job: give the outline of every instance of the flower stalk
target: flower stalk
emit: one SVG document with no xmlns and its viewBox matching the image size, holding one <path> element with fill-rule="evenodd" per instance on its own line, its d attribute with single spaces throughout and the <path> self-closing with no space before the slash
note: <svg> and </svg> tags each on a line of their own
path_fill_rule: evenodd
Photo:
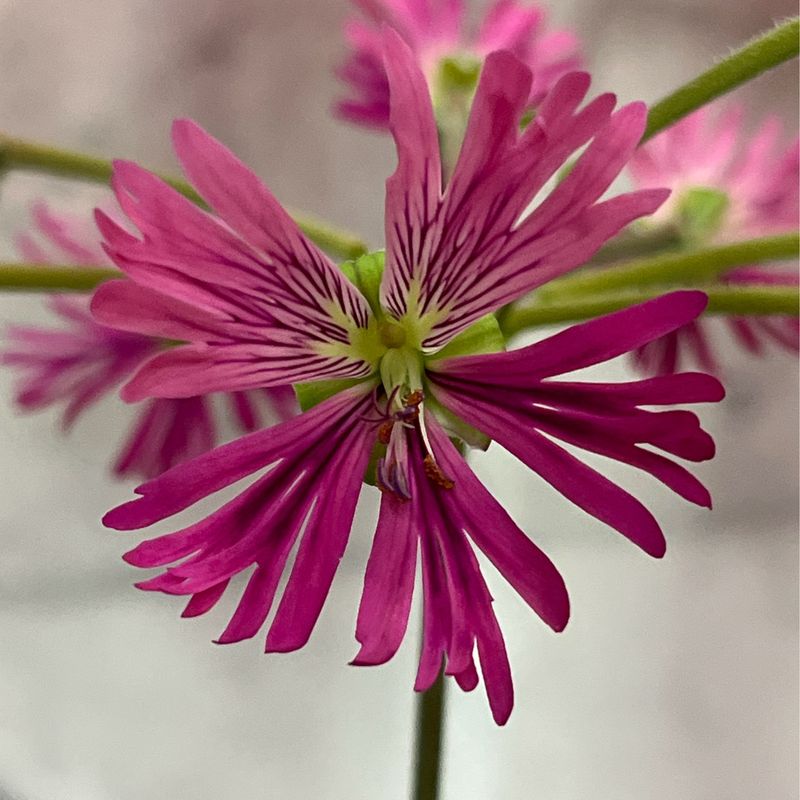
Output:
<svg viewBox="0 0 800 800">
<path fill-rule="evenodd" d="M 105 159 L 12 137 L 0 133 L 0 170 L 16 169 L 43 173 L 59 177 L 72 178 L 104 183 L 109 182 L 113 169 L 112 161 Z M 313 241 L 332 255 L 352 260 L 367 252 L 366 244 L 353 234 L 333 227 L 321 220 L 291 210 L 291 215 L 305 234 Z M 191 185 L 174 177 L 157 173 L 168 184 L 198 205 L 205 206 L 204 201 Z"/>
<path fill-rule="evenodd" d="M 663 286 L 651 286 L 632 291 L 612 294 L 572 297 L 563 301 L 511 308 L 504 314 L 500 323 L 504 334 L 508 338 L 528 328 L 566 322 L 573 322 L 595 318 L 637 304 L 664 294 L 668 289 Z M 754 316 L 779 315 L 800 316 L 800 294 L 797 287 L 712 285 L 701 289 L 708 295 L 707 314 L 730 314 Z"/>
<path fill-rule="evenodd" d="M 435 800 L 439 797 L 445 694 L 443 674 L 440 674 L 433 686 L 427 691 L 418 696 L 418 711 L 417 734 L 415 738 L 416 750 L 416 758 L 414 779 L 413 800 Z"/>
<path fill-rule="evenodd" d="M 659 286 L 663 292 L 665 286 L 701 286 L 717 279 L 733 268 L 765 262 L 795 259 L 800 249 L 800 234 L 790 233 L 695 250 L 664 254 L 585 271 L 553 281 L 537 291 L 537 297 L 556 302 L 567 296 L 610 293 L 619 290 L 624 291 L 639 287 Z"/>
<path fill-rule="evenodd" d="M 120 271 L 113 269 L 99 267 L 20 263 L 0 263 L 0 291 L 48 292 L 90 292 L 106 280 L 121 277 Z"/>
<path fill-rule="evenodd" d="M 691 81 L 683 85 L 650 108 L 647 126 L 642 138 L 642 143 L 695 110 L 768 70 L 798 56 L 800 49 L 800 18 L 794 17 L 776 26 L 771 30 L 758 36 Z"/>
</svg>

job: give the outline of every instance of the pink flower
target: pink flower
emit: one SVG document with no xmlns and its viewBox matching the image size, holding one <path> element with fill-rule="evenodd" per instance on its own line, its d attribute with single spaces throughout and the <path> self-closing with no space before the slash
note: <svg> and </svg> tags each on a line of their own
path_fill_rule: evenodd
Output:
<svg viewBox="0 0 800 800">
<path fill-rule="evenodd" d="M 309 382 L 328 398 L 293 420 L 222 446 L 137 488 L 140 497 L 107 513 L 105 524 L 126 531 L 165 519 L 232 483 L 266 469 L 246 490 L 206 518 L 176 532 L 143 542 L 124 557 L 134 566 L 166 568 L 139 587 L 189 597 L 184 616 L 204 613 L 217 602 L 233 576 L 248 570 L 250 579 L 219 643 L 254 637 L 266 621 L 290 553 L 300 539 L 297 554 L 265 641 L 267 651 L 292 651 L 308 642 L 345 548 L 363 478 L 374 451 L 382 502 L 358 616 L 356 665 L 376 665 L 393 657 L 407 626 L 417 558 L 422 562 L 424 642 L 415 688 L 427 690 L 443 665 L 465 691 L 476 687 L 475 645 L 494 719 L 502 725 L 512 710 L 513 690 L 505 646 L 473 548 L 478 546 L 546 624 L 561 631 L 570 612 L 561 575 L 475 477 L 452 439 L 478 441 L 490 436 L 576 504 L 657 557 L 664 553 L 665 541 L 657 522 L 639 501 L 562 447 L 560 441 L 643 468 L 691 503 L 710 505 L 706 489 L 671 456 L 698 462 L 713 456 L 713 442 L 690 411 L 651 411 L 643 407 L 720 400 L 722 387 L 709 375 L 685 374 L 618 385 L 558 379 L 559 375 L 621 355 L 696 318 L 706 303 L 700 292 L 681 292 L 587 323 L 515 352 L 486 353 L 504 347 L 492 312 L 585 260 L 630 221 L 657 208 L 667 193 L 654 189 L 599 201 L 634 150 L 645 124 L 645 107 L 635 103 L 612 114 L 615 98 L 605 94 L 579 110 L 590 81 L 584 73 L 567 75 L 542 102 L 535 120 L 519 134 L 532 80 L 528 68 L 508 52 L 488 55 L 459 162 L 447 190 L 442 192 L 440 154 L 428 87 L 411 51 L 390 31 L 385 42 L 398 168 L 386 185 L 386 267 L 373 255 L 348 268 L 354 283 L 305 238 L 268 190 L 233 154 L 190 121 L 176 121 L 172 137 L 184 170 L 218 217 L 200 210 L 150 173 L 126 161 L 115 165 L 114 186 L 125 212 L 142 233 L 137 239 L 101 214 L 97 215 L 111 255 L 132 280 L 107 283 L 96 293 L 93 309 L 103 324 L 189 342 L 149 360 L 122 391 L 131 399 L 152 395 L 181 396 L 209 390 L 244 390 L 288 381 Z M 520 219 L 533 198 L 573 152 L 589 143 L 574 169 L 526 218 Z"/>
<path fill-rule="evenodd" d="M 667 186 L 673 189 L 671 197 L 652 218 L 655 223 L 672 224 L 682 230 L 691 243 L 705 245 L 728 242 L 794 230 L 800 213 L 798 174 L 799 151 L 797 138 L 784 150 L 777 149 L 782 127 L 776 118 L 769 118 L 747 142 L 742 131 L 742 109 L 734 107 L 721 114 L 704 107 L 665 131 L 635 153 L 629 166 L 637 187 Z M 694 322 L 636 352 L 636 361 L 647 373 L 666 374 L 677 371 L 684 360 L 692 360 L 704 369 L 715 373 L 719 368 L 706 323 Z M 762 354 L 768 341 L 795 353 L 800 347 L 800 326 L 796 317 L 729 317 L 724 321 L 738 343 L 753 354 Z M 797 286 L 798 270 L 776 269 L 755 265 L 730 271 L 723 280 L 732 284 Z"/>
<path fill-rule="evenodd" d="M 345 36 L 351 48 L 351 55 L 338 71 L 338 76 L 350 86 L 351 96 L 337 104 L 336 111 L 339 116 L 352 122 L 380 129 L 389 129 L 389 84 L 383 64 L 382 25 L 387 24 L 397 31 L 414 52 L 431 86 L 436 86 L 442 62 L 449 59 L 468 69 L 472 64 L 476 70 L 489 52 L 508 49 L 531 69 L 533 76 L 528 102 L 530 107 L 536 107 L 559 78 L 581 66 L 578 39 L 572 32 L 564 30 L 546 31 L 546 12 L 542 6 L 516 0 L 495 0 L 476 31 L 471 32 L 467 23 L 467 10 L 465 0 L 353 0 L 362 14 L 353 17 L 346 23 Z"/>
<path fill-rule="evenodd" d="M 59 319 L 60 327 L 51 328 L 17 325 L 8 329 L 6 350 L 0 356 L 0 362 L 19 371 L 15 400 L 20 409 L 34 411 L 64 402 L 63 426 L 68 429 L 89 406 L 113 392 L 147 360 L 163 350 L 165 345 L 157 338 L 119 331 L 99 324 L 91 317 L 88 298 L 64 295 L 49 297 L 47 304 Z M 181 399 L 156 399 L 148 402 L 138 416 L 114 464 L 115 475 L 150 478 L 183 461 L 207 451 L 219 441 L 210 398 L 195 396 Z M 23 257 L 35 263 L 74 263 L 106 266 L 108 260 L 96 239 L 96 230 L 80 221 L 54 215 L 44 203 L 37 203 L 33 209 L 34 230 L 17 237 L 18 249 Z M 283 420 L 292 415 L 294 406 L 293 391 L 288 387 L 275 387 L 260 394 L 240 392 L 230 394 L 229 403 L 239 429 L 244 432 L 255 430 L 259 425 L 259 405 L 269 405 Z"/>
</svg>

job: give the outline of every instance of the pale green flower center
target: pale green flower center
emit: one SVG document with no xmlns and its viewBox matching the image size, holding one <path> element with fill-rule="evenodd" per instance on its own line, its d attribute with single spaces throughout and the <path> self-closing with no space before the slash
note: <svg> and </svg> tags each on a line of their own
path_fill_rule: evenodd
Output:
<svg viewBox="0 0 800 800">
<path fill-rule="evenodd" d="M 687 243 L 700 246 L 708 244 L 718 238 L 730 224 L 731 201 L 729 195 L 721 190 L 709 187 L 697 186 L 685 189 L 677 198 L 676 209 L 676 217 L 681 236 Z"/>
</svg>

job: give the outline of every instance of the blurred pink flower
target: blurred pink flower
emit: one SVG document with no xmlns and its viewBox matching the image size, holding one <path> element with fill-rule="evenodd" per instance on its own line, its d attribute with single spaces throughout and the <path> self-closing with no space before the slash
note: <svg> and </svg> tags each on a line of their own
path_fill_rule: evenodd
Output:
<svg viewBox="0 0 800 800">
<path fill-rule="evenodd" d="M 381 27 L 385 24 L 395 29 L 413 50 L 431 86 L 435 84 L 442 59 L 473 60 L 478 66 L 492 50 L 509 50 L 531 69 L 533 76 L 528 103 L 529 107 L 536 107 L 559 78 L 581 66 L 578 37 L 568 30 L 546 30 L 546 12 L 542 6 L 518 0 L 495 0 L 475 32 L 469 30 L 465 0 L 352 0 L 361 13 L 350 18 L 345 27 L 345 36 L 351 49 L 349 57 L 336 74 L 350 86 L 351 95 L 336 105 L 336 113 L 346 120 L 378 129 L 389 129 L 389 87 L 382 55 Z"/>
<path fill-rule="evenodd" d="M 147 361 L 122 391 L 131 399 L 348 378 L 311 410 L 274 428 L 251 434 L 164 473 L 136 490 L 140 497 L 107 513 L 104 523 L 120 530 L 140 529 L 171 516 L 223 488 L 266 469 L 247 489 L 207 517 L 179 531 L 145 541 L 124 556 L 132 565 L 166 569 L 139 587 L 189 597 L 184 616 L 202 615 L 216 604 L 234 575 L 250 570 L 247 586 L 219 643 L 251 638 L 263 627 L 297 539 L 297 554 L 266 638 L 267 652 L 297 650 L 309 640 L 346 547 L 365 471 L 374 451 L 382 501 L 356 626 L 357 665 L 379 665 L 394 656 L 407 628 L 418 553 L 421 557 L 424 637 L 415 689 L 429 689 L 443 665 L 465 691 L 477 686 L 476 648 L 494 720 L 504 724 L 513 708 L 513 689 L 505 645 L 473 547 L 478 547 L 541 618 L 556 631 L 566 626 L 570 605 L 561 575 L 476 478 L 451 437 L 490 436 L 586 512 L 610 525 L 655 557 L 666 548 L 659 524 L 639 501 L 561 446 L 562 442 L 642 468 L 691 503 L 710 506 L 708 491 L 670 456 L 697 462 L 713 457 L 714 443 L 691 411 L 649 411 L 641 406 L 717 401 L 723 388 L 710 375 L 684 374 L 624 384 L 578 382 L 557 376 L 619 356 L 696 318 L 707 302 L 701 292 L 680 292 L 572 328 L 518 351 L 486 353 L 504 347 L 491 312 L 582 263 L 630 221 L 657 208 L 667 193 L 651 189 L 600 201 L 640 140 L 647 111 L 638 102 L 612 113 L 616 98 L 604 94 L 579 110 L 590 84 L 587 74 L 569 74 L 545 97 L 533 122 L 520 134 L 520 122 L 530 95 L 531 71 L 509 52 L 489 54 L 479 83 L 461 155 L 445 191 L 430 93 L 413 54 L 393 32 L 386 33 L 385 48 L 398 167 L 386 186 L 386 266 L 379 278 L 362 259 L 354 274 L 365 295 L 303 234 L 260 180 L 226 148 L 189 120 L 174 123 L 174 145 L 185 172 L 216 215 L 205 213 L 149 172 L 129 162 L 116 162 L 113 186 L 140 239 L 98 213 L 110 255 L 131 280 L 106 283 L 94 296 L 93 311 L 105 325 L 190 342 Z M 570 174 L 523 220 L 530 202 L 572 154 L 587 145 Z"/>
<path fill-rule="evenodd" d="M 99 324 L 92 318 L 87 297 L 54 294 L 46 302 L 61 324 L 56 328 L 22 325 L 10 326 L 0 362 L 19 371 L 14 401 L 24 411 L 35 411 L 64 402 L 63 426 L 68 429 L 89 406 L 115 391 L 148 359 L 164 349 L 164 343 L 156 338 L 118 331 Z M 113 466 L 115 475 L 151 478 L 183 461 L 211 449 L 219 440 L 210 398 L 198 396 L 181 399 L 149 400 L 135 421 Z M 32 210 L 34 229 L 17 237 L 17 247 L 23 257 L 35 263 L 70 263 L 92 265 L 109 265 L 108 259 L 101 248 L 95 226 L 52 213 L 44 203 L 37 203 Z M 246 433 L 260 426 L 259 405 L 268 406 L 279 419 L 287 419 L 294 411 L 294 397 L 290 386 L 259 391 L 232 393 L 228 399 L 238 429 Z"/>
<path fill-rule="evenodd" d="M 724 243 L 755 237 L 796 230 L 800 213 L 798 164 L 800 157 L 797 138 L 785 150 L 778 149 L 783 127 L 776 118 L 768 118 L 754 135 L 746 137 L 742 129 L 742 109 L 734 106 L 721 113 L 705 106 L 662 133 L 636 152 L 630 162 L 631 173 L 637 187 L 669 186 L 672 190 L 672 196 L 649 221 L 681 225 L 681 215 L 690 215 L 698 209 L 686 206 L 693 200 L 720 203 L 705 229 L 700 232 L 702 244 Z M 637 351 L 635 361 L 646 373 L 667 374 L 677 371 L 685 359 L 692 360 L 708 371 L 719 372 L 718 359 L 714 352 L 707 322 L 695 322 Z M 762 354 L 768 341 L 794 353 L 800 348 L 800 324 L 797 317 L 726 317 L 725 323 L 737 342 L 752 354 Z M 797 286 L 798 270 L 754 265 L 733 270 L 722 279 L 732 284 Z"/>
</svg>

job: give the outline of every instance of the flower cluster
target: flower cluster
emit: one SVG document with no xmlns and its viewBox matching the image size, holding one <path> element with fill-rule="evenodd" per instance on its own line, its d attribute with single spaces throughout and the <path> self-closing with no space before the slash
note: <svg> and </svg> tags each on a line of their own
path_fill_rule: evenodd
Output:
<svg viewBox="0 0 800 800">
<path fill-rule="evenodd" d="M 530 68 L 532 77 L 526 106 L 535 108 L 560 77 L 580 67 L 579 44 L 575 34 L 566 30 L 546 31 L 546 12 L 542 6 L 514 0 L 497 0 L 492 4 L 475 32 L 469 31 L 466 0 L 352 0 L 361 12 L 346 22 L 345 35 L 352 50 L 348 59 L 338 72 L 340 78 L 350 86 L 351 96 L 336 105 L 338 116 L 355 123 L 379 129 L 388 129 L 390 118 L 390 98 L 389 83 L 383 61 L 382 25 L 390 25 L 413 50 L 431 88 L 436 103 L 455 85 L 473 89 L 483 60 L 491 52 L 507 49 Z"/>
<path fill-rule="evenodd" d="M 684 242 L 691 245 L 719 244 L 796 229 L 800 212 L 798 181 L 800 150 L 796 139 L 784 149 L 779 148 L 782 129 L 778 120 L 769 117 L 745 145 L 741 109 L 735 106 L 720 114 L 707 106 L 680 121 L 634 153 L 629 168 L 637 187 L 667 186 L 673 190 L 670 198 L 651 218 L 650 225 L 672 226 Z M 717 372 L 720 366 L 713 351 L 706 323 L 694 322 L 636 352 L 636 362 L 648 373 L 666 374 L 676 372 L 687 355 L 708 372 Z M 799 351 L 800 328 L 796 317 L 743 318 L 734 315 L 725 321 L 736 341 L 747 350 L 758 355 L 770 341 L 791 352 Z M 799 285 L 796 264 L 789 269 L 751 266 L 734 269 L 723 277 L 726 282 L 737 285 Z"/>
<path fill-rule="evenodd" d="M 711 505 L 707 490 L 677 459 L 698 462 L 712 457 L 715 446 L 692 412 L 653 407 L 719 401 L 723 388 L 709 375 L 685 373 L 619 384 L 586 382 L 568 374 L 625 354 L 695 321 L 707 302 L 702 292 L 681 291 L 571 328 L 532 345 L 506 353 L 493 312 L 585 262 L 610 238 L 634 220 L 657 210 L 669 193 L 655 187 L 602 199 L 633 153 L 645 125 L 646 109 L 638 102 L 614 111 L 615 98 L 607 93 L 582 106 L 590 81 L 584 73 L 567 73 L 539 100 L 534 120 L 522 129 L 534 87 L 530 68 L 510 52 L 491 52 L 483 65 L 459 159 L 445 188 L 430 88 L 413 50 L 388 29 L 380 39 L 389 91 L 389 122 L 399 162 L 386 187 L 386 251 L 340 269 L 306 238 L 268 190 L 230 151 L 189 120 L 175 122 L 172 140 L 186 174 L 213 211 L 203 211 L 152 174 L 129 162 L 116 162 L 113 183 L 119 204 L 140 235 L 134 235 L 101 211 L 97 216 L 108 253 L 127 278 L 105 284 L 95 295 L 92 308 L 101 324 L 137 334 L 185 342 L 147 359 L 122 389 L 127 399 L 192 396 L 213 391 L 239 392 L 290 383 L 301 384 L 313 407 L 291 420 L 224 445 L 139 486 L 136 499 L 107 513 L 105 524 L 124 531 L 149 526 L 248 476 L 258 475 L 243 492 L 197 523 L 142 543 L 125 556 L 132 565 L 164 569 L 138 586 L 188 598 L 185 616 L 212 609 L 236 574 L 249 573 L 246 588 L 219 642 L 234 642 L 253 636 L 265 625 L 294 545 L 298 551 L 265 638 L 268 652 L 300 649 L 310 637 L 345 549 L 364 475 L 371 470 L 383 495 L 357 620 L 358 665 L 382 664 L 396 653 L 408 625 L 417 559 L 421 560 L 424 634 L 416 688 L 425 691 L 443 668 L 466 691 L 478 685 L 475 649 L 494 719 L 504 724 L 514 704 L 511 673 L 502 636 L 474 550 L 481 550 L 537 614 L 555 630 L 562 630 L 570 614 L 566 588 L 557 570 L 481 484 L 463 458 L 462 447 L 495 440 L 576 505 L 657 557 L 665 552 L 661 527 L 642 503 L 563 446 L 595 452 L 645 471 L 691 503 Z M 531 210 L 531 203 L 568 159 L 580 150 L 574 169 Z"/>
<path fill-rule="evenodd" d="M 57 328 L 17 325 L 7 330 L 7 341 L 0 362 L 19 371 L 15 402 L 23 410 L 34 411 L 64 402 L 63 425 L 68 429 L 87 408 L 115 391 L 146 361 L 170 344 L 162 339 L 116 330 L 93 320 L 87 298 L 54 294 L 47 303 L 61 324 Z M 184 460 L 208 451 L 220 440 L 209 396 L 194 396 L 177 399 L 155 399 L 144 404 L 113 465 L 115 475 L 152 478 Z M 33 206 L 33 229 L 18 236 L 16 245 L 22 257 L 39 264 L 66 262 L 87 265 L 106 265 L 109 261 L 98 243 L 96 229 L 84 230 L 80 220 L 54 214 L 44 203 Z M 277 387 L 250 392 L 231 392 L 227 398 L 240 432 L 253 431 L 268 418 L 261 412 L 271 409 L 271 416 L 286 419 L 296 411 L 291 387 Z"/>
</svg>

